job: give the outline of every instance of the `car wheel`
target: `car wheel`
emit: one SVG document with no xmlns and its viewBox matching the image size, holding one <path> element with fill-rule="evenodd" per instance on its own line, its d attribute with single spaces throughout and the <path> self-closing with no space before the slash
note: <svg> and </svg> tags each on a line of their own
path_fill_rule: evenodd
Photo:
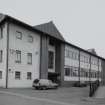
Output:
<svg viewBox="0 0 105 105">
<path fill-rule="evenodd" d="M 35 87 L 36 90 L 38 90 L 38 87 Z"/>
<path fill-rule="evenodd" d="M 43 90 L 46 90 L 47 89 L 46 86 L 43 86 Z"/>
</svg>

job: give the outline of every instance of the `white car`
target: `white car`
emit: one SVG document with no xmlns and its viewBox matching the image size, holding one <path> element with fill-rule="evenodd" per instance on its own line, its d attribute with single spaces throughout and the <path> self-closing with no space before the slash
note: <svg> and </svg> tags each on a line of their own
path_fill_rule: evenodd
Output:
<svg viewBox="0 0 105 105">
<path fill-rule="evenodd" d="M 49 89 L 53 88 L 51 89 L 55 88 L 55 90 L 58 86 L 58 84 L 54 83 L 50 80 L 46 79 L 42 79 L 38 80 L 40 79 L 35 79 L 33 82 L 33 87 L 36 89 L 44 90 Z"/>
</svg>

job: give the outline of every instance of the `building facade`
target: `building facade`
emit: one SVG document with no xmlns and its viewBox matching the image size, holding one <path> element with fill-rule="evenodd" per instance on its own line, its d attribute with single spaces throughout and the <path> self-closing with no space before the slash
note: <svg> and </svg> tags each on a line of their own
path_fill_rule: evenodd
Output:
<svg viewBox="0 0 105 105">
<path fill-rule="evenodd" d="M 43 24 L 33 27 L 14 18 L 7 15 L 0 14 L 0 19 L 0 87 L 9 88 L 13 88 L 24 87 L 22 88 L 28 87 L 32 87 L 32 83 L 34 79 L 40 78 L 45 79 L 49 79 L 53 81 L 58 83 L 63 86 L 71 86 L 74 82 L 79 81 L 84 81 L 88 82 L 98 80 L 101 82 L 105 83 L 104 78 L 104 68 L 105 62 L 104 64 L 105 59 L 101 57 L 91 53 L 67 42 L 66 42 L 60 33 L 57 29 L 55 25 L 51 22 Z"/>
</svg>

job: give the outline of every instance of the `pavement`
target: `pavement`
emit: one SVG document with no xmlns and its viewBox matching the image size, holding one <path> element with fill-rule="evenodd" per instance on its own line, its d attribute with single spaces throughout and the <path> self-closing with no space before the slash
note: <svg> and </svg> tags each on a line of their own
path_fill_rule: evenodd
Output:
<svg viewBox="0 0 105 105">
<path fill-rule="evenodd" d="M 105 98 L 105 86 L 100 86 L 97 90 L 94 96 L 96 98 Z"/>
<path fill-rule="evenodd" d="M 31 88 L 29 89 L 6 89 L 0 88 L 0 105 L 105 105 L 105 100 L 104 98 L 100 99 L 94 98 L 90 98 L 88 97 L 89 91 L 89 87 L 83 88 L 79 88 L 71 87 L 67 88 L 61 87 L 63 88 L 60 88 L 56 90 L 38 90 L 40 91 Z"/>
</svg>

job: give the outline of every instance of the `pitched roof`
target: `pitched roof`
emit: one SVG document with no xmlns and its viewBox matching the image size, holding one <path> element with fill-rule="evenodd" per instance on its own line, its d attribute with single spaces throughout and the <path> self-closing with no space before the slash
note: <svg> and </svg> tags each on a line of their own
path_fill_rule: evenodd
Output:
<svg viewBox="0 0 105 105">
<path fill-rule="evenodd" d="M 42 24 L 35 26 L 33 27 L 35 28 L 41 31 L 42 31 L 42 32 L 47 34 L 60 40 L 65 41 L 65 40 L 61 34 L 56 27 L 52 21 L 50 21 L 50 22 Z"/>
<path fill-rule="evenodd" d="M 32 26 L 21 21 L 10 16 L 4 14 L 0 14 L 0 24 L 3 22 L 7 21 L 16 23 L 17 24 L 27 28 L 33 31 L 41 33 L 45 33 L 45 31 L 41 31 L 41 30 L 37 28 L 35 28 L 39 26 L 32 27 Z M 101 59 L 105 60 L 105 58 L 101 57 L 90 52 L 81 48 L 66 41 L 64 39 L 61 35 L 60 33 L 57 29 L 56 27 L 55 27 L 56 29 L 55 33 L 53 32 L 54 35 L 50 34 L 52 35 L 49 35 L 50 33 L 48 35 L 56 38 L 62 41 L 62 43 L 64 43 L 74 47 L 80 50 L 92 55 Z M 58 36 L 55 36 L 56 31 L 60 34 L 59 38 Z M 54 26 L 55 26 L 54 24 L 52 23 Z M 50 31 L 46 32 L 47 33 Z M 49 23 L 51 23 L 50 21 Z M 46 24 L 47 24 L 47 23 L 46 22 Z M 53 28 L 52 29 L 53 31 Z M 51 32 L 52 34 L 52 31 Z"/>
<path fill-rule="evenodd" d="M 1 22 L 5 19 L 5 15 L 0 13 L 0 22 Z"/>
</svg>

